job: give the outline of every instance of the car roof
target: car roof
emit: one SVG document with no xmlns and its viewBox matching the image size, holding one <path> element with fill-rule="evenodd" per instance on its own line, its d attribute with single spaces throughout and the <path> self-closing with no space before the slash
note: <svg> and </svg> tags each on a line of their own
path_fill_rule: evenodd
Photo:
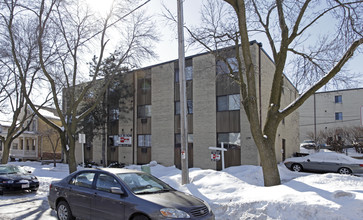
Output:
<svg viewBox="0 0 363 220">
<path fill-rule="evenodd" d="M 126 173 L 143 173 L 142 171 L 130 169 L 120 168 L 99 168 L 99 170 L 101 170 L 115 174 Z"/>
<path fill-rule="evenodd" d="M 87 169 L 83 169 L 78 171 L 78 172 L 89 171 L 103 171 L 108 172 L 114 174 L 131 173 L 144 173 L 144 172 L 137 170 L 122 168 L 89 168 Z"/>
</svg>

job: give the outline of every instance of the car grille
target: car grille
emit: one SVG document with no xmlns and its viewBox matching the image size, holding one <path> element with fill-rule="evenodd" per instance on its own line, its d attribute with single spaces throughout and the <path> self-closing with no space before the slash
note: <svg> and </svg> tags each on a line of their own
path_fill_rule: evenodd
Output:
<svg viewBox="0 0 363 220">
<path fill-rule="evenodd" d="M 195 217 L 199 217 L 207 215 L 209 212 L 208 208 L 205 206 L 201 207 L 195 208 L 191 210 L 191 214 Z"/>
</svg>

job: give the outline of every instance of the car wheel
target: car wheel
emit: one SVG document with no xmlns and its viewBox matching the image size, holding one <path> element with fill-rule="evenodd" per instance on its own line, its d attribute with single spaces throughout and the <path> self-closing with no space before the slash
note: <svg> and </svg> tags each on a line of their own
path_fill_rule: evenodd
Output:
<svg viewBox="0 0 363 220">
<path fill-rule="evenodd" d="M 302 166 L 299 164 L 293 164 L 291 167 L 292 171 L 299 172 L 303 171 L 302 170 Z"/>
<path fill-rule="evenodd" d="M 65 201 L 60 201 L 57 207 L 57 216 L 59 220 L 72 220 L 75 218 L 72 215 L 71 210 L 67 202 Z"/>
<path fill-rule="evenodd" d="M 349 168 L 343 167 L 339 169 L 338 172 L 338 173 L 343 174 L 351 174 L 352 172 Z"/>
<path fill-rule="evenodd" d="M 149 220 L 149 218 L 147 216 L 143 215 L 137 215 L 133 217 L 132 220 Z"/>
</svg>

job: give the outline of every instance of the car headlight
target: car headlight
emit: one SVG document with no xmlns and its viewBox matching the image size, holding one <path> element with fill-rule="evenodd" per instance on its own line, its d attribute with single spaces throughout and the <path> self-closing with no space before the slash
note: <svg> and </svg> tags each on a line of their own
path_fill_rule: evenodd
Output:
<svg viewBox="0 0 363 220">
<path fill-rule="evenodd" d="M 7 184 L 13 184 L 15 182 L 12 180 L 5 180 L 3 181 L 2 182 L 2 183 Z"/>
<path fill-rule="evenodd" d="M 160 209 L 161 214 L 165 217 L 172 218 L 190 218 L 189 214 L 188 214 L 185 212 L 181 210 L 174 208 L 162 208 L 164 209 Z"/>
</svg>

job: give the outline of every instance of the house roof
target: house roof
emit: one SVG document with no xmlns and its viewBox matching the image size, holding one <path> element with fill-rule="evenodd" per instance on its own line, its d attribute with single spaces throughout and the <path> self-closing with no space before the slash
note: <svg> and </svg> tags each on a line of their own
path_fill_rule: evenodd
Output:
<svg viewBox="0 0 363 220">
<path fill-rule="evenodd" d="M 55 119 L 59 120 L 59 117 L 57 116 L 52 112 L 45 109 L 39 109 L 39 113 L 45 117 L 49 119 Z"/>
<path fill-rule="evenodd" d="M 0 113 L 0 125 L 4 127 L 9 127 L 11 125 L 12 121 L 12 115 L 14 114 L 8 114 Z M 57 116 L 52 112 L 45 109 L 40 109 L 39 112 L 41 114 L 45 117 L 49 119 L 52 119 L 59 120 L 59 117 Z"/>
</svg>

